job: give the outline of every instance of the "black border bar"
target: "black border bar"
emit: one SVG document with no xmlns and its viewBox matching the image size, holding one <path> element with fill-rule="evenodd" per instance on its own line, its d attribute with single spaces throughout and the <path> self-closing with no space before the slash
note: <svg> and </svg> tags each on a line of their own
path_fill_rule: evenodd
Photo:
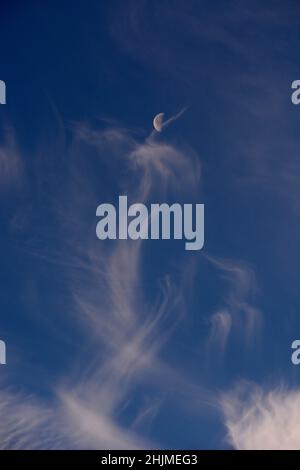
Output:
<svg viewBox="0 0 300 470">
<path fill-rule="evenodd" d="M 241 465 L 245 463 L 249 465 L 258 463 L 260 464 L 276 464 L 287 465 L 290 460 L 291 465 L 297 458 L 296 451 L 265 451 L 205 450 L 178 450 L 173 451 L 167 450 L 139 450 L 135 451 L 109 450 L 95 450 L 91 451 L 79 450 L 38 450 L 34 451 L 18 450 L 16 451 L 4 450 L 0 452 L 0 464 L 4 462 L 15 464 L 39 464 L 44 462 L 49 465 L 74 463 L 85 468 L 107 468 L 110 466 L 118 465 L 124 468 L 143 468 L 148 466 L 149 470 L 152 466 L 163 468 L 177 467 L 179 465 L 189 466 L 193 468 L 205 468 L 213 466 Z"/>
</svg>

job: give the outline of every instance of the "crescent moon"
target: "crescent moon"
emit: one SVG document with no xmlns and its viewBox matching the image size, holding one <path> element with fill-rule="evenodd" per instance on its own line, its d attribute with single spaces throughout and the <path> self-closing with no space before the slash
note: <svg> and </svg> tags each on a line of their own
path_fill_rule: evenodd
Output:
<svg viewBox="0 0 300 470">
<path fill-rule="evenodd" d="M 163 123 L 164 113 L 160 113 L 156 115 L 153 120 L 153 126 L 154 128 L 157 132 L 161 132 L 163 127 Z"/>
</svg>

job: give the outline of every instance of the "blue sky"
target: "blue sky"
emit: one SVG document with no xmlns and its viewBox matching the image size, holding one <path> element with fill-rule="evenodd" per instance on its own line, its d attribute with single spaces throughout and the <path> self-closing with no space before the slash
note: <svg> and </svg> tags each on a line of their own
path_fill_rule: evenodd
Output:
<svg viewBox="0 0 300 470">
<path fill-rule="evenodd" d="M 0 2 L 0 77 L 7 85 L 7 104 L 0 106 L 0 246 L 2 267 L 0 277 L 0 337 L 7 345 L 7 364 L 0 366 L 0 448 L 140 448 L 203 449 L 300 448 L 300 368 L 291 363 L 291 342 L 300 338 L 299 299 L 299 125 L 300 109 L 291 102 L 291 83 L 299 77 L 300 4 L 296 1 L 193 1 L 53 1 Z M 205 246 L 200 252 L 184 251 L 184 241 L 99 241 L 96 236 L 96 207 L 103 202 L 116 202 L 120 194 L 126 194 L 131 202 L 205 203 Z M 162 111 L 169 118 L 185 106 L 187 111 L 150 142 L 153 116 Z"/>
</svg>

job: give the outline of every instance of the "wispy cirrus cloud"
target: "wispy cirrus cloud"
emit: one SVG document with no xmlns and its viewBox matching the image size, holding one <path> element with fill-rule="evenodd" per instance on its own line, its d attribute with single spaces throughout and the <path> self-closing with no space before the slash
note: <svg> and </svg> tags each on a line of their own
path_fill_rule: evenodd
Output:
<svg viewBox="0 0 300 470">
<path fill-rule="evenodd" d="M 298 161 L 299 137 L 294 131 L 297 122 L 290 103 L 290 84 L 299 70 L 298 64 L 292 62 L 288 52 L 288 45 L 297 44 L 299 4 L 292 0 L 287 8 L 277 1 L 272 9 L 256 0 L 249 5 L 234 1 L 229 1 L 216 7 L 206 5 L 200 8 L 198 2 L 192 1 L 187 4 L 177 1 L 172 6 L 166 2 L 153 3 L 147 0 L 139 2 L 129 0 L 111 10 L 111 35 L 123 51 L 160 76 L 163 84 L 167 88 L 170 81 L 175 82 L 179 91 L 199 103 L 201 119 L 211 119 L 214 124 L 213 134 L 224 149 L 220 154 L 218 162 L 231 170 L 227 177 L 235 187 L 252 192 L 260 192 L 279 199 L 287 209 L 299 214 L 299 183 L 300 175 Z M 218 103 L 219 114 L 212 110 L 211 102 Z M 280 73 L 283 68 L 286 74 Z M 205 83 L 204 87 L 198 84 Z"/>
<path fill-rule="evenodd" d="M 212 71 L 217 67 L 223 72 L 222 78 L 231 74 L 232 70 L 240 71 L 242 66 L 248 72 L 243 76 L 252 77 L 257 76 L 257 71 L 253 71 L 249 65 L 257 64 L 269 50 L 271 38 L 264 36 L 265 42 L 259 39 L 268 27 L 295 35 L 295 29 L 299 23 L 297 18 L 298 8 L 297 2 L 292 2 L 289 9 L 283 8 L 279 1 L 272 10 L 266 5 L 261 5 L 260 1 L 255 1 L 248 5 L 231 0 L 224 4 L 220 4 L 216 7 L 206 5 L 199 9 L 198 2 L 194 0 L 185 5 L 178 0 L 171 5 L 167 2 L 154 3 L 148 0 L 137 2 L 133 0 L 128 0 L 117 7 L 113 6 L 111 13 L 111 25 L 110 30 L 113 37 L 126 52 L 145 64 L 153 68 L 164 76 L 165 72 L 181 83 L 197 86 L 196 78 L 207 77 L 212 81 L 219 81 L 219 75 L 213 77 Z M 286 38 L 280 36 L 276 42 L 276 47 L 273 54 L 279 53 L 284 55 L 286 44 Z M 210 50 L 219 58 L 217 63 L 211 60 Z M 224 66 L 225 60 L 224 53 L 229 55 L 233 59 Z M 253 37 L 253 28 L 257 29 L 257 37 Z M 196 56 L 201 51 L 201 63 Z"/>
<path fill-rule="evenodd" d="M 225 422 L 228 432 L 228 440 L 235 449 L 242 450 L 300 450 L 300 393 L 299 389 L 289 389 L 283 386 L 279 386 L 274 388 L 264 388 L 258 385 L 252 383 L 242 382 L 237 385 L 235 389 L 222 396 L 221 404 L 225 418 Z"/>
<path fill-rule="evenodd" d="M 154 294 L 149 298 L 144 284 L 145 268 L 143 260 L 145 244 L 141 241 L 118 241 L 104 245 L 93 236 L 87 236 L 90 232 L 90 221 L 85 215 L 90 212 L 91 201 L 98 201 L 98 180 L 94 176 L 94 159 L 105 163 L 107 171 L 115 171 L 116 167 L 125 168 L 124 177 L 114 181 L 114 192 L 126 192 L 132 201 L 147 202 L 150 198 L 190 194 L 194 199 L 200 187 L 201 167 L 198 157 L 194 151 L 152 137 L 139 141 L 127 129 L 113 128 L 97 131 L 86 124 L 75 127 L 73 139 L 69 152 L 71 159 L 70 172 L 66 171 L 63 192 L 64 205 L 57 205 L 57 219 L 61 226 L 62 248 L 57 251 L 31 249 L 32 254 L 64 271 L 67 281 L 68 303 L 65 296 L 58 304 L 63 302 L 65 315 L 64 324 L 80 331 L 81 345 L 71 364 L 71 369 L 56 378 L 55 383 L 50 386 L 52 398 L 46 403 L 23 394 L 2 397 L 3 415 L 8 417 L 11 407 L 15 407 L 17 415 L 11 414 L 15 428 L 8 426 L 3 448 L 21 447 L 30 448 L 147 448 L 157 445 L 136 429 L 150 412 L 156 415 L 170 389 L 177 388 L 181 391 L 173 395 L 176 405 L 194 412 L 205 404 L 216 413 L 217 398 L 184 374 L 162 359 L 161 353 L 175 329 L 185 317 L 185 292 L 193 287 L 195 272 L 179 258 L 181 277 L 163 274 Z M 249 340 L 259 331 L 260 313 L 252 304 L 255 288 L 254 271 L 243 263 L 232 260 L 223 260 L 208 256 L 209 261 L 227 285 L 227 293 L 221 301 L 220 309 L 212 315 L 209 346 L 219 345 L 224 354 L 229 337 L 236 333 Z M 131 420 L 125 427 L 121 419 L 126 410 L 136 406 L 133 402 L 134 393 L 147 385 L 152 389 L 151 396 L 133 411 Z M 17 416 L 24 412 L 18 408 L 17 402 L 30 403 L 27 422 L 21 423 Z M 51 430 L 45 437 L 41 429 Z M 192 411 L 189 402 L 189 396 L 193 399 Z"/>
<path fill-rule="evenodd" d="M 28 247 L 30 253 L 64 271 L 67 281 L 68 303 L 65 296 L 58 305 L 63 302 L 65 314 L 64 324 L 72 325 L 72 329 L 79 330 L 82 344 L 79 353 L 74 356 L 71 370 L 57 377 L 55 383 L 51 384 L 52 398 L 47 405 L 34 399 L 28 414 L 28 424 L 17 419 L 18 415 L 24 413 L 16 405 L 19 399 L 28 404 L 31 398 L 21 393 L 6 400 L 3 396 L 3 414 L 8 417 L 11 407 L 16 407 L 17 415 L 11 414 L 15 429 L 6 426 L 7 438 L 3 443 L 3 448 L 19 447 L 38 448 L 123 448 L 152 447 L 148 437 L 136 433 L 137 423 L 141 423 L 150 410 L 157 410 L 162 398 L 172 384 L 181 383 L 181 394 L 195 394 L 195 387 L 160 358 L 161 351 L 184 314 L 184 290 L 188 281 L 184 274 L 190 267 L 181 265 L 182 276 L 175 280 L 172 274 L 163 274 L 155 291 L 149 300 L 144 284 L 145 271 L 143 261 L 144 245 L 142 241 L 116 241 L 107 245 L 100 243 L 95 236 L 87 237 L 90 232 L 90 221 L 85 214 L 90 212 L 91 201 L 98 202 L 98 180 L 94 178 L 94 158 L 105 163 L 108 171 L 114 171 L 116 165 L 125 168 L 130 182 L 125 177 L 115 181 L 113 192 L 119 193 L 125 191 L 133 201 L 146 202 L 153 197 L 171 194 L 193 193 L 197 190 L 200 178 L 200 164 L 194 152 L 153 138 L 140 141 L 133 137 L 128 130 L 116 128 L 97 132 L 86 125 L 75 128 L 70 153 L 72 159 L 63 190 L 64 205 L 54 205 L 58 194 L 50 205 L 57 207 L 56 216 L 60 224 L 61 249 L 42 251 L 34 246 Z M 153 391 L 144 404 L 139 405 L 133 414 L 131 422 L 124 427 L 121 418 L 127 408 L 136 407 L 131 398 L 136 391 L 142 388 L 147 383 Z M 49 431 L 48 440 L 44 439 L 40 431 L 43 426 L 56 430 L 59 422 L 59 433 Z M 27 430 L 28 441 L 24 442 L 25 436 Z M 51 437 L 59 434 L 59 439 Z"/>
<path fill-rule="evenodd" d="M 142 259 L 144 245 L 142 241 L 117 241 L 107 249 L 95 239 L 88 245 L 86 262 L 84 263 L 85 275 L 81 278 L 71 270 L 69 274 L 70 278 L 70 290 L 73 300 L 73 317 L 84 329 L 87 338 L 92 345 L 93 360 L 84 374 L 77 375 L 75 383 L 70 376 L 58 390 L 64 402 L 71 411 L 70 418 L 78 419 L 78 423 L 85 423 L 85 427 L 90 429 L 91 439 L 100 446 L 127 447 L 136 447 L 141 440 L 128 428 L 123 430 L 117 418 L 124 408 L 131 405 L 130 397 L 134 389 L 141 387 L 145 381 L 158 390 L 154 395 L 154 403 L 157 404 L 157 397 L 162 393 L 161 388 L 168 387 L 162 372 L 165 368 L 161 363 L 160 352 L 182 314 L 183 285 L 174 282 L 171 276 L 164 276 L 155 297 L 147 301 L 144 285 L 144 271 Z M 127 186 L 127 196 L 135 201 L 144 202 L 160 193 L 166 195 L 170 190 L 178 192 L 190 189 L 195 190 L 199 182 L 200 172 L 195 170 L 198 166 L 195 153 L 189 154 L 178 148 L 155 140 L 138 142 L 131 137 L 128 131 L 117 129 L 97 133 L 82 127 L 76 135 L 84 149 L 88 146 L 95 147 L 98 157 L 104 160 L 107 158 L 107 149 L 113 157 L 112 166 L 117 162 L 125 164 L 130 171 L 130 178 L 136 178 L 137 185 L 127 185 L 126 181 L 120 181 L 118 191 Z M 80 245 L 77 240 L 71 248 L 73 261 L 80 268 L 81 258 L 76 259 L 77 250 Z M 132 423 L 133 427 L 138 417 L 144 413 L 140 408 Z M 91 192 L 91 182 L 88 177 L 85 183 Z M 184 168 L 186 178 L 183 183 L 181 176 Z M 82 357 L 78 366 L 83 363 Z M 160 386 L 155 387 L 158 380 Z M 150 405 L 148 400 L 147 409 Z"/>
<path fill-rule="evenodd" d="M 262 313 L 255 305 L 256 283 L 254 270 L 246 264 L 239 261 L 219 259 L 208 255 L 207 258 L 217 270 L 227 285 L 223 301 L 225 303 L 210 317 L 211 325 L 210 334 L 208 340 L 208 347 L 214 349 L 223 356 L 225 352 L 230 335 L 234 335 L 235 341 L 238 337 L 247 347 L 260 339 L 263 318 Z"/>
<path fill-rule="evenodd" d="M 47 405 L 33 396 L 11 390 L 2 383 L 2 389 L 0 393 L 0 411 L 1 415 L 0 432 L 0 449 L 21 450 L 48 448 L 61 448 L 63 439 L 60 428 L 61 421 L 58 413 L 54 412 L 52 407 Z"/>
</svg>

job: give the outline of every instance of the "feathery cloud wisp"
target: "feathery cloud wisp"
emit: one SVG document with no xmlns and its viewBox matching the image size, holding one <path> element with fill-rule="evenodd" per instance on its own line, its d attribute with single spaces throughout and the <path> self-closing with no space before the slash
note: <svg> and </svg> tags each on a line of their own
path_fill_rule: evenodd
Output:
<svg viewBox="0 0 300 470">
<path fill-rule="evenodd" d="M 217 345 L 217 351 L 222 355 L 224 354 L 229 338 L 232 333 L 236 333 L 248 346 L 253 338 L 257 341 L 261 332 L 262 319 L 262 315 L 259 309 L 254 306 L 254 296 L 256 288 L 255 275 L 253 269 L 244 263 L 231 260 L 220 260 L 208 255 L 206 257 L 212 264 L 220 272 L 222 277 L 228 285 L 223 306 L 211 316 L 211 328 L 210 335 L 208 339 L 208 347 L 214 349 Z"/>
<path fill-rule="evenodd" d="M 247 383 L 240 383 L 234 390 L 223 395 L 221 403 L 225 418 L 225 422 L 228 432 L 228 440 L 235 449 L 242 450 L 300 450 L 300 389 L 290 390 L 280 387 L 274 389 L 266 390 L 259 386 Z"/>
</svg>

